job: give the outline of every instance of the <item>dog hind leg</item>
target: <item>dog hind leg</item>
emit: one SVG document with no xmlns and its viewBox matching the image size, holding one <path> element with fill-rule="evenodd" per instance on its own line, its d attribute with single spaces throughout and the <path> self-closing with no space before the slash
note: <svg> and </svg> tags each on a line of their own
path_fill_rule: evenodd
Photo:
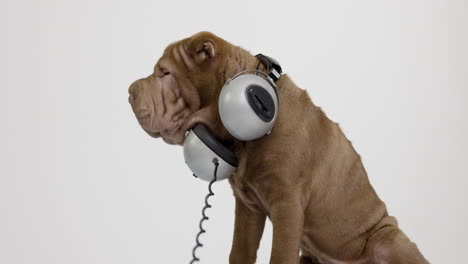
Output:
<svg viewBox="0 0 468 264">
<path fill-rule="evenodd" d="M 395 264 L 399 263 L 416 264 L 424 264 L 429 263 L 420 252 L 415 244 L 409 240 L 409 239 L 398 227 L 396 221 L 393 217 L 387 216 L 381 221 L 387 223 L 372 234 L 368 242 L 366 251 L 370 263 L 383 264 Z M 392 221 L 395 224 L 387 224 Z"/>
</svg>

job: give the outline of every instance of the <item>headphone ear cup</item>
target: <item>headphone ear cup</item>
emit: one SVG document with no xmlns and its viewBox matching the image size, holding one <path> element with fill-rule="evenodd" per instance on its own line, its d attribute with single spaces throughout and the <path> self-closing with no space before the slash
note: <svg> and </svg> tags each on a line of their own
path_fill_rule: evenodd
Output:
<svg viewBox="0 0 468 264">
<path fill-rule="evenodd" d="M 275 86 L 263 78 L 254 74 L 245 73 L 240 75 L 229 81 L 222 88 L 219 98 L 218 104 L 220 117 L 223 124 L 230 134 L 239 140 L 248 141 L 262 137 L 270 132 L 277 118 L 278 112 L 278 98 Z"/>
<path fill-rule="evenodd" d="M 217 181 L 228 178 L 235 170 L 238 165 L 238 162 L 235 154 L 215 138 L 205 126 L 199 124 L 189 131 L 189 133 L 185 139 L 183 149 L 184 158 L 185 162 L 194 174 L 196 177 L 209 182 L 213 180 L 213 172 L 214 166 L 212 162 L 214 158 L 218 159 L 219 164 L 217 172 Z"/>
</svg>

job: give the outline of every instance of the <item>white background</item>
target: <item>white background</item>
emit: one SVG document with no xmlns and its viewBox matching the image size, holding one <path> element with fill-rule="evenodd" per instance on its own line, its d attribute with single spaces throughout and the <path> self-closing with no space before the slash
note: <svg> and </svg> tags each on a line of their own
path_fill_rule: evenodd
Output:
<svg viewBox="0 0 468 264">
<path fill-rule="evenodd" d="M 330 118 L 339 123 L 362 157 L 371 182 L 403 229 L 432 263 L 463 263 L 466 259 L 468 228 L 467 204 L 468 106 L 468 8 L 465 0 L 415 1 L 250 1 L 63 1 L 1 0 L 0 5 L 0 69 L 1 93 L 0 118 L 0 264 L 189 263 L 207 184 L 193 178 L 183 161 L 181 147 L 171 146 L 147 136 L 137 123 L 127 101 L 127 88 L 132 81 L 149 74 L 167 44 L 203 30 L 208 30 L 255 53 L 262 52 L 280 60 L 284 69 L 300 87 L 307 89 L 315 104 L 323 108 Z M 206 246 L 198 251 L 203 263 L 227 263 L 233 229 L 233 196 L 227 181 L 215 185 L 214 208 L 207 211 L 211 218 L 206 226 L 208 233 L 201 237 Z M 267 224 L 257 263 L 268 263 L 271 243 L 271 225 Z"/>
</svg>

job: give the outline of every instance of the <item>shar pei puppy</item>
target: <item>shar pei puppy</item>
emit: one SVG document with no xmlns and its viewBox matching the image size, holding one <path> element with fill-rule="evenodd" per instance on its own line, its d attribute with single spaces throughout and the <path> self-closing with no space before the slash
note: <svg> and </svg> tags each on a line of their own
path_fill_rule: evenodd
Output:
<svg viewBox="0 0 468 264">
<path fill-rule="evenodd" d="M 240 47 L 233 45 L 209 32 L 202 32 L 171 44 L 167 47 L 150 75 L 134 82 L 129 89 L 129 102 L 141 127 L 152 137 L 161 138 L 169 144 L 183 145 L 186 132 L 197 124 L 203 124 L 222 142 L 234 152 L 239 161 L 239 167 L 229 179 L 235 198 L 235 222 L 233 240 L 229 260 L 230 264 L 250 264 L 256 262 L 256 255 L 267 218 L 272 222 L 273 236 L 270 264 L 325 263 L 367 263 L 408 264 L 428 263 L 416 246 L 400 229 L 395 218 L 388 215 L 386 207 L 370 184 L 359 154 L 355 150 L 338 125 L 329 119 L 320 108 L 314 105 L 306 91 L 298 87 L 288 75 L 282 75 L 277 83 L 280 105 L 277 121 L 270 135 L 246 143 L 236 139 L 223 126 L 218 111 L 218 98 L 224 83 L 238 72 L 248 69 L 266 70 L 256 57 Z"/>
</svg>

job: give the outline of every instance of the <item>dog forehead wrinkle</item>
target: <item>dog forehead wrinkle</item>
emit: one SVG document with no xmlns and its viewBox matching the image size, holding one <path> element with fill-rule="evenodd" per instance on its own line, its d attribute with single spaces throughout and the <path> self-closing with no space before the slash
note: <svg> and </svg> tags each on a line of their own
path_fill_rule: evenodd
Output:
<svg viewBox="0 0 468 264">
<path fill-rule="evenodd" d="M 176 46 L 174 46 L 167 49 L 167 50 L 159 60 L 155 67 L 155 72 L 158 72 L 158 68 L 163 68 L 174 74 L 180 73 L 185 74 L 189 65 L 184 57 L 184 53 L 179 49 L 180 45 Z"/>
<path fill-rule="evenodd" d="M 163 53 L 159 59 L 157 63 L 157 64 L 166 63 L 169 58 L 173 55 L 174 48 L 177 47 L 177 43 L 173 43 L 169 45 L 165 48 L 165 49 Z"/>
<path fill-rule="evenodd" d="M 160 70 L 166 69 L 167 71 L 167 67 L 168 65 L 170 60 L 168 60 L 166 56 L 162 56 L 164 57 L 161 57 L 155 66 L 155 72 L 158 71 L 162 71 Z"/>
<path fill-rule="evenodd" d="M 181 57 L 180 54 L 179 49 L 175 48 L 172 49 L 172 54 L 174 61 L 178 62 L 182 59 L 179 58 Z"/>
<path fill-rule="evenodd" d="M 184 44 L 182 44 L 178 46 L 178 50 L 182 58 L 182 61 L 187 70 L 193 70 L 193 69 L 195 66 L 191 58 L 189 53 L 187 52 L 186 47 Z"/>
</svg>

